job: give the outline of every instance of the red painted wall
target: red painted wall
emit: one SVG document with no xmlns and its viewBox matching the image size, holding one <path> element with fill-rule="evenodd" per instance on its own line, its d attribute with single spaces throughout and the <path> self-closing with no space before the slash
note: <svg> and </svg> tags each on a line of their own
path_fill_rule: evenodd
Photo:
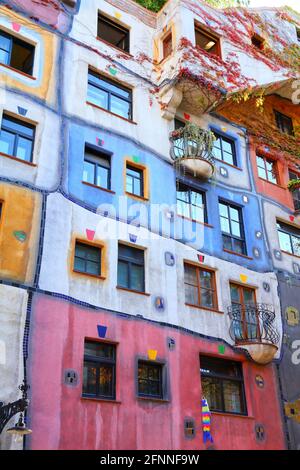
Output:
<svg viewBox="0 0 300 470">
<path fill-rule="evenodd" d="M 35 295 L 32 309 L 29 374 L 32 395 L 29 413 L 30 426 L 34 432 L 28 440 L 28 447 L 34 449 L 188 449 L 204 449 L 201 426 L 201 385 L 199 367 L 199 352 L 243 361 L 243 365 L 248 411 L 249 417 L 217 414 L 212 414 L 212 433 L 216 449 L 284 449 L 284 442 L 273 365 L 258 366 L 248 361 L 244 355 L 238 355 L 226 346 L 224 355 L 218 355 L 218 343 L 200 338 L 187 333 L 141 320 L 121 317 L 115 314 L 86 309 L 49 296 Z M 117 403 L 81 399 L 82 382 L 74 389 L 63 384 L 63 372 L 65 368 L 76 369 L 82 378 L 84 337 L 97 338 L 97 324 L 108 325 L 107 339 L 118 342 L 117 351 Z M 170 403 L 160 403 L 136 399 L 134 375 L 136 356 L 147 356 L 147 349 L 157 349 L 158 357 L 166 360 L 169 373 L 170 391 Z M 185 417 L 194 417 L 198 428 L 195 439 L 191 440 L 184 438 L 183 425 Z M 256 422 L 265 425 L 266 437 L 264 442 L 256 443 L 254 429 Z M 255 382 L 255 374 L 263 375 L 266 387 L 259 389 Z M 168 336 L 176 340 L 175 350 L 170 352 L 166 344 Z"/>
</svg>

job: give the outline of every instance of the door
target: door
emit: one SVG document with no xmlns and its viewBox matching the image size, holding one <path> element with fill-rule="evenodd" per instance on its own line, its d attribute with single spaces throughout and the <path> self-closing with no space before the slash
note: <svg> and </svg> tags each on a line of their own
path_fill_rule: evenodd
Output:
<svg viewBox="0 0 300 470">
<path fill-rule="evenodd" d="M 233 317 L 233 325 L 235 337 L 238 340 L 247 340 L 260 339 L 260 334 L 258 316 L 258 312 L 256 304 L 255 289 L 237 284 L 231 283 L 230 288 Z"/>
</svg>

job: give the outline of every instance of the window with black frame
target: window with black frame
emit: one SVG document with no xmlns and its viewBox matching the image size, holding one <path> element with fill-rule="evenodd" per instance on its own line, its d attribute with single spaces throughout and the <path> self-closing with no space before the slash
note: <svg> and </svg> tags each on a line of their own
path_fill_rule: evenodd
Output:
<svg viewBox="0 0 300 470">
<path fill-rule="evenodd" d="M 211 411 L 247 415 L 247 411 L 243 375 L 241 363 L 207 356 L 200 355 L 200 368 L 202 388 L 202 396 L 206 398 Z"/>
<path fill-rule="evenodd" d="M 213 154 L 216 159 L 220 160 L 232 165 L 237 166 L 236 150 L 235 145 L 235 141 L 232 139 L 223 136 L 223 135 L 219 134 L 214 130 L 214 134 L 216 138 L 213 148 Z"/>
<path fill-rule="evenodd" d="M 4 113 L 2 119 L 0 137 L 0 152 L 7 155 L 13 156 L 22 160 L 30 162 L 32 161 L 35 132 L 35 126 L 23 121 L 14 118 Z"/>
<path fill-rule="evenodd" d="M 97 186 L 101 188 L 111 190 L 111 156 L 106 153 L 100 151 L 86 145 L 85 150 L 84 158 L 83 175 L 83 181 L 90 184 Z"/>
<path fill-rule="evenodd" d="M 94 397 L 104 399 L 110 399 L 114 400 L 116 396 L 116 345 L 108 343 L 97 342 L 89 340 L 85 340 L 84 349 L 83 385 L 83 396 L 88 397 Z"/>
<path fill-rule="evenodd" d="M 294 135 L 293 122 L 292 118 L 280 112 L 275 110 L 275 116 L 276 124 L 278 128 L 280 131 L 289 135 Z"/>
<path fill-rule="evenodd" d="M 7 65 L 17 70 L 32 76 L 33 71 L 33 67 L 35 47 L 32 45 L 22 40 L 3 31 L 0 31 L 0 63 Z"/>
<path fill-rule="evenodd" d="M 224 201 L 219 201 L 219 207 L 220 219 L 223 242 L 223 247 L 224 249 L 238 254 L 247 255 L 245 237 L 242 216 L 242 212 L 241 208 L 230 204 Z"/>
<path fill-rule="evenodd" d="M 127 163 L 126 168 L 126 192 L 139 197 L 144 197 L 144 171 L 141 169 L 131 165 Z"/>
<path fill-rule="evenodd" d="M 129 52 L 129 44 L 130 34 L 128 29 L 116 22 L 100 13 L 98 15 L 98 30 L 97 34 L 99 38 L 126 52 Z"/>
<path fill-rule="evenodd" d="M 203 192 L 187 186 L 180 182 L 177 182 L 177 214 L 203 223 L 207 223 L 207 217 L 206 206 L 205 193 Z"/>
<path fill-rule="evenodd" d="M 88 72 L 88 80 L 87 101 L 105 110 L 129 120 L 132 120 L 132 92 L 131 90 L 108 78 L 91 71 Z"/>
<path fill-rule="evenodd" d="M 150 398 L 163 399 L 163 365 L 146 361 L 139 360 L 138 363 L 138 396 Z"/>
<path fill-rule="evenodd" d="M 282 251 L 298 256 L 300 256 L 300 231 L 298 228 L 277 220 L 277 227 L 279 239 L 280 247 Z"/>
<path fill-rule="evenodd" d="M 118 253 L 118 287 L 140 292 L 145 292 L 145 284 L 144 261 L 144 250 L 121 244 L 119 244 Z"/>
<path fill-rule="evenodd" d="M 296 211 L 299 211 L 300 209 L 300 187 L 294 188 L 291 192 L 293 199 L 294 207 Z M 292 171 L 290 169 L 289 174 L 289 179 L 292 180 L 296 180 L 300 179 L 300 174 Z"/>
<path fill-rule="evenodd" d="M 101 276 L 101 257 L 102 255 L 101 251 L 101 247 L 91 245 L 77 241 L 76 240 L 75 248 L 74 267 L 74 271 L 85 274 L 97 276 Z"/>
</svg>

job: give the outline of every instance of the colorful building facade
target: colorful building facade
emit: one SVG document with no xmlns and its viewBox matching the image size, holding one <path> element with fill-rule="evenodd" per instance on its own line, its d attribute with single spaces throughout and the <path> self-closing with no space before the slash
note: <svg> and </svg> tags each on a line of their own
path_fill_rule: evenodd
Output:
<svg viewBox="0 0 300 470">
<path fill-rule="evenodd" d="M 30 402 L 25 422 L 33 431 L 24 444 L 27 449 L 249 449 L 258 450 L 295 448 L 299 447 L 299 310 L 300 237 L 297 183 L 287 189 L 288 182 L 299 178 L 299 102 L 297 98 L 297 58 L 300 24 L 298 14 L 281 9 L 238 9 L 216 10 L 199 1 L 170 0 L 157 15 L 131 0 L 90 0 L 86 2 L 21 2 L 11 10 L 2 5 L 0 20 L 1 55 L 0 218 L 1 333 L 0 342 L 1 401 L 12 401 L 24 376 L 30 387 Z M 208 400 L 211 439 L 205 439 L 201 400 Z M 3 432 L 0 439 L 2 449 L 21 447 Z"/>
</svg>

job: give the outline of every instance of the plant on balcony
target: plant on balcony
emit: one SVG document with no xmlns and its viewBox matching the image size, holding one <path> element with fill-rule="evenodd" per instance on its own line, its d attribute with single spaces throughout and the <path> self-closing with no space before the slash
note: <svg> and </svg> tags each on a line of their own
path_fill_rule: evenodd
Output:
<svg viewBox="0 0 300 470">
<path fill-rule="evenodd" d="M 290 180 L 287 186 L 288 190 L 292 192 L 299 188 L 300 188 L 300 179 L 294 179 Z"/>
<path fill-rule="evenodd" d="M 183 127 L 174 131 L 170 135 L 170 139 L 173 144 L 172 155 L 173 159 L 190 157 L 191 158 L 201 158 L 213 162 L 214 158 L 212 153 L 215 140 L 216 140 L 215 136 L 213 132 L 202 129 L 194 123 L 188 123 Z"/>
</svg>

